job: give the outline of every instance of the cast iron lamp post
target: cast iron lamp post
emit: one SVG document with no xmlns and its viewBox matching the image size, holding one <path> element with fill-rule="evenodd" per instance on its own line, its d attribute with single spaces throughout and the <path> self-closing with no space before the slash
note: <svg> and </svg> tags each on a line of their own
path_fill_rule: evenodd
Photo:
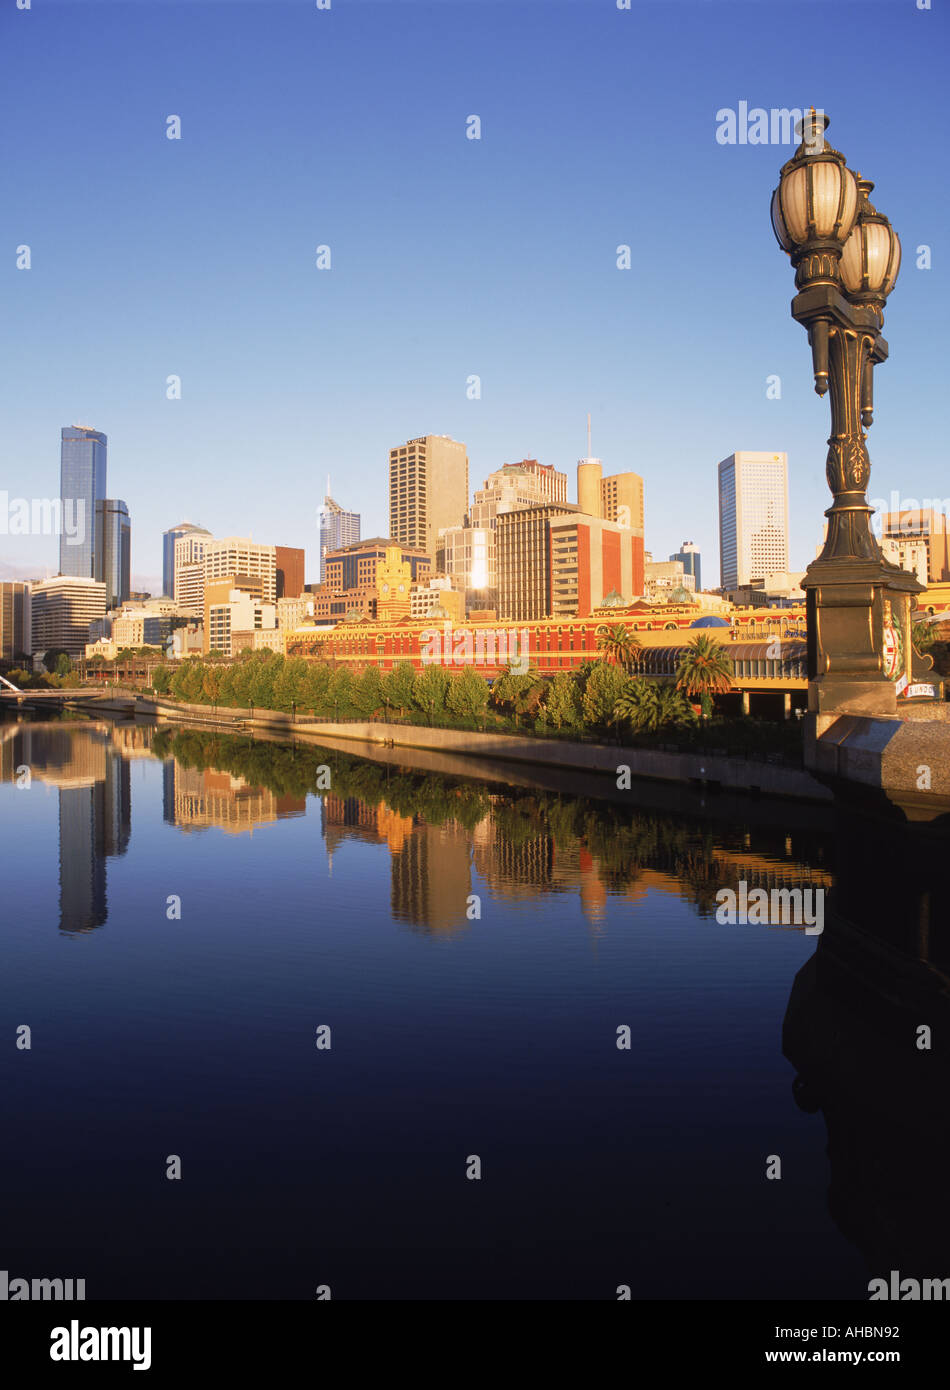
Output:
<svg viewBox="0 0 950 1390">
<path fill-rule="evenodd" d="M 933 664 L 915 655 L 910 638 L 911 599 L 924 589 L 911 574 L 887 561 L 872 532 L 866 490 L 871 470 L 864 429 L 873 421 L 873 367 L 887 358 L 888 347 L 881 335 L 884 304 L 895 284 L 900 264 L 900 243 L 887 218 L 875 210 L 867 198 L 874 185 L 847 168 L 845 158 L 823 138 L 829 118 L 813 109 L 801 121 L 802 144 L 782 169 L 772 200 L 772 225 L 780 245 L 791 256 L 798 292 L 791 305 L 792 316 L 806 328 L 812 350 L 815 391 L 830 394 L 832 431 L 826 465 L 827 480 L 833 496 L 824 548 L 801 581 L 807 595 L 809 710 L 817 714 L 847 713 L 894 714 L 898 691 Z"/>
</svg>

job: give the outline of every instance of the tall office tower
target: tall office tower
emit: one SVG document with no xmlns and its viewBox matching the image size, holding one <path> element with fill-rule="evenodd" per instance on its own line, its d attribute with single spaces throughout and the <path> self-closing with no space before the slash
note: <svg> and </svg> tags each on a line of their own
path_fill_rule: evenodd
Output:
<svg viewBox="0 0 950 1390">
<path fill-rule="evenodd" d="M 498 615 L 501 620 L 530 621 L 550 616 L 552 599 L 551 568 L 551 519 L 566 520 L 578 514 L 579 508 L 567 503 L 543 503 L 499 515 L 496 528 L 496 565 L 498 604 Z"/>
<path fill-rule="evenodd" d="M 41 660 L 46 650 L 63 649 L 72 657 L 84 656 L 91 621 L 104 617 L 106 610 L 106 585 L 89 577 L 59 576 L 35 583 L 31 587 L 32 627 L 32 650 Z"/>
<path fill-rule="evenodd" d="M 16 581 L 2 581 L 0 585 L 0 660 L 12 662 L 21 656 L 32 656 L 32 642 L 31 587 L 29 583 Z"/>
<path fill-rule="evenodd" d="M 524 460 L 515 464 L 507 464 L 487 477 L 484 487 L 476 490 L 464 525 L 442 529 L 437 542 L 436 566 L 452 579 L 454 587 L 465 592 L 468 607 L 494 607 L 496 586 L 495 531 L 498 515 L 543 503 L 566 502 L 567 475 L 534 460 Z"/>
<path fill-rule="evenodd" d="M 172 595 L 175 603 L 181 612 L 197 616 L 203 614 L 204 600 L 204 552 L 206 544 L 213 539 L 207 531 L 196 528 L 177 537 L 174 544 L 173 588 Z"/>
<path fill-rule="evenodd" d="M 718 464 L 721 589 L 729 590 L 764 579 L 769 574 L 788 570 L 788 512 L 787 453 L 738 451 Z"/>
<path fill-rule="evenodd" d="M 320 521 L 319 582 L 323 583 L 326 577 L 325 568 L 326 553 L 360 542 L 360 514 L 347 511 L 338 504 L 329 494 L 329 478 L 328 485 L 323 504 L 319 511 Z"/>
<path fill-rule="evenodd" d="M 390 532 L 393 539 L 401 544 L 421 549 L 431 557 L 435 557 L 439 531 L 462 523 L 468 508 L 468 462 L 466 446 L 445 436 L 426 435 L 409 441 L 403 446 L 390 450 L 389 459 L 390 486 Z"/>
<path fill-rule="evenodd" d="M 567 473 L 556 470 L 553 465 L 543 465 L 534 459 L 525 459 L 513 464 L 505 464 L 500 472 L 512 469 L 531 476 L 535 484 L 539 500 L 554 502 L 567 502 Z M 498 477 L 497 472 L 490 477 Z M 486 487 L 491 483 L 487 480 Z"/>
<path fill-rule="evenodd" d="M 562 618 L 587 617 L 612 594 L 629 603 L 644 592 L 644 568 L 642 539 L 628 527 L 607 520 L 577 514 L 573 517 L 554 517 L 549 520 L 550 591 L 549 616 Z"/>
<path fill-rule="evenodd" d="M 261 598 L 264 603 L 274 605 L 277 598 L 277 559 L 275 546 L 259 544 L 245 538 L 230 537 L 222 539 L 213 539 L 205 542 L 203 556 L 205 588 L 213 581 L 237 575 L 261 578 Z"/>
<path fill-rule="evenodd" d="M 107 435 L 87 427 L 79 425 L 61 428 L 61 470 L 60 495 L 63 514 L 63 523 L 60 539 L 59 569 L 63 575 L 92 579 L 96 577 L 98 561 L 95 551 L 96 505 L 107 497 Z"/>
<path fill-rule="evenodd" d="M 601 493 L 601 518 L 629 528 L 643 540 L 644 534 L 644 486 L 642 477 L 631 471 L 602 478 L 600 489 Z"/>
<path fill-rule="evenodd" d="M 179 539 L 191 534 L 208 537 L 210 533 L 201 527 L 185 521 L 163 533 L 163 594 L 171 599 L 174 595 L 174 585 L 176 554 L 176 544 Z M 183 560 L 183 564 L 191 562 Z"/>
<path fill-rule="evenodd" d="M 684 575 L 692 575 L 695 581 L 694 591 L 698 593 L 701 589 L 701 557 L 699 547 L 692 542 L 684 541 L 681 545 L 680 551 L 669 556 L 669 561 L 674 562 L 678 561 L 682 563 Z"/>
<path fill-rule="evenodd" d="M 95 524 L 96 571 L 93 577 L 106 585 L 106 598 L 107 610 L 117 607 L 130 599 L 130 518 L 126 503 L 119 499 L 104 499 L 96 503 Z"/>
</svg>

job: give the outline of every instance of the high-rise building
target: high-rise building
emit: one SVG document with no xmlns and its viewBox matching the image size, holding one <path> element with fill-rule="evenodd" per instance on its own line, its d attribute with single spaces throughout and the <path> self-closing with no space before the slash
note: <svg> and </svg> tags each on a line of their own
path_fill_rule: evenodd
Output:
<svg viewBox="0 0 950 1390">
<path fill-rule="evenodd" d="M 547 617 L 551 610 L 551 549 L 550 526 L 552 519 L 567 520 L 579 513 L 579 508 L 569 503 L 544 503 L 498 515 L 496 529 L 496 566 L 499 620 L 529 621 Z"/>
<path fill-rule="evenodd" d="M 178 540 L 190 534 L 207 537 L 211 535 L 208 531 L 187 521 L 182 522 L 163 533 L 163 594 L 171 599 L 175 592 L 174 586 L 176 563 L 176 545 Z M 191 562 L 183 558 L 182 563 Z"/>
<path fill-rule="evenodd" d="M 321 583 L 326 579 L 325 560 L 328 553 L 360 541 L 360 514 L 344 510 L 329 494 L 329 478 L 328 490 L 319 512 L 320 522 L 320 554 L 319 579 Z"/>
<path fill-rule="evenodd" d="M 429 435 L 408 441 L 405 445 L 389 450 L 390 496 L 390 532 L 396 543 L 418 548 L 434 559 L 440 530 L 462 524 L 468 509 L 468 462 L 466 446 L 446 436 Z"/>
<path fill-rule="evenodd" d="M 644 569 L 642 537 L 637 536 L 630 527 L 602 519 L 579 514 L 573 517 L 550 518 L 550 601 L 546 617 L 587 617 L 610 596 L 630 603 L 644 592 Z"/>
<path fill-rule="evenodd" d="M 644 537 L 644 486 L 642 477 L 631 471 L 602 478 L 600 487 L 601 499 L 601 509 L 599 514 L 603 519 L 631 529 L 642 541 Z"/>
<path fill-rule="evenodd" d="M 644 490 L 642 476 L 632 472 L 626 472 L 603 478 L 602 459 L 591 456 L 591 416 L 587 416 L 587 456 L 577 462 L 577 483 L 578 507 L 586 515 L 612 522 L 631 529 L 642 543 L 644 537 Z"/>
<path fill-rule="evenodd" d="M 130 600 L 130 519 L 127 504 L 119 499 L 102 499 L 96 503 L 95 520 L 95 542 L 96 570 L 93 577 L 106 585 L 106 601 L 108 610 Z"/>
<path fill-rule="evenodd" d="M 261 582 L 261 598 L 264 603 L 275 604 L 277 597 L 277 546 L 258 544 L 247 538 L 228 537 L 230 538 L 205 540 L 203 552 L 204 582 L 206 589 L 209 582 L 237 575 L 260 577 Z"/>
<path fill-rule="evenodd" d="M 0 586 L 0 660 L 11 662 L 23 656 L 31 657 L 33 649 L 32 644 L 31 587 L 29 583 L 16 581 L 1 581 Z"/>
<path fill-rule="evenodd" d="M 720 586 L 725 591 L 762 580 L 769 574 L 788 570 L 788 511 L 787 454 L 738 450 L 718 464 L 720 551 Z"/>
<path fill-rule="evenodd" d="M 476 490 L 464 524 L 441 530 L 437 541 L 436 568 L 451 578 L 454 587 L 464 594 L 469 608 L 494 607 L 497 595 L 495 527 L 499 515 L 543 503 L 566 502 L 567 475 L 535 460 L 524 460 L 514 464 L 506 464 L 487 478 L 483 488 Z"/>
<path fill-rule="evenodd" d="M 907 554 L 907 541 L 921 541 L 925 549 L 928 578 L 930 582 L 950 581 L 950 527 L 946 513 L 936 508 L 914 507 L 903 510 L 884 513 L 881 525 L 882 547 L 887 558 L 891 558 L 894 548 L 883 545 L 885 541 L 894 542 L 902 553 Z M 909 569 L 905 559 L 891 560 Z"/>
<path fill-rule="evenodd" d="M 276 586 L 276 599 L 296 598 L 303 594 L 305 582 L 305 551 L 301 548 L 275 546 Z"/>
<path fill-rule="evenodd" d="M 91 428 L 79 425 L 61 428 L 61 463 L 60 496 L 63 515 L 63 524 L 60 537 L 59 569 L 62 575 L 95 579 L 102 563 L 95 550 L 97 504 L 107 497 L 107 436 Z"/>
<path fill-rule="evenodd" d="M 90 623 L 105 616 L 106 607 L 106 585 L 100 581 L 77 576 L 58 576 L 31 585 L 32 630 L 32 650 L 40 659 L 50 649 L 60 649 L 77 658 L 84 655 Z"/>
<path fill-rule="evenodd" d="M 174 601 L 181 612 L 197 617 L 203 613 L 204 599 L 204 552 L 206 544 L 213 539 L 208 532 L 194 528 L 177 537 L 174 543 L 173 590 Z"/>
<path fill-rule="evenodd" d="M 689 541 L 683 541 L 680 551 L 668 556 L 671 562 L 678 561 L 682 564 L 684 575 L 692 575 L 694 581 L 694 590 L 698 593 L 701 589 L 701 557 L 699 547 Z"/>
</svg>

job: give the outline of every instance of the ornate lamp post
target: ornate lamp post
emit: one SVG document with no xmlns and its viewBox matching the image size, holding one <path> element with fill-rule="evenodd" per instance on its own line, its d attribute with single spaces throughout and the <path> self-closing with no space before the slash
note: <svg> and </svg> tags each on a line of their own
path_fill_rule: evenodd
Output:
<svg viewBox="0 0 950 1390">
<path fill-rule="evenodd" d="M 814 713 L 894 714 L 898 694 L 933 664 L 915 653 L 909 636 L 912 598 L 924 589 L 911 574 L 886 561 L 869 525 L 872 512 L 865 495 L 871 469 L 864 430 L 873 422 L 873 367 L 886 359 L 889 350 L 882 336 L 884 302 L 895 285 L 900 263 L 900 242 L 886 218 L 867 199 L 874 185 L 852 172 L 841 154 L 823 138 L 829 118 L 812 110 L 801 123 L 802 144 L 784 167 L 772 199 L 772 222 L 776 237 L 795 267 L 797 294 L 791 303 L 791 315 L 808 330 L 817 394 L 830 393 L 832 426 L 825 473 L 833 496 L 824 548 L 801 581 L 807 595 L 809 708 Z"/>
</svg>

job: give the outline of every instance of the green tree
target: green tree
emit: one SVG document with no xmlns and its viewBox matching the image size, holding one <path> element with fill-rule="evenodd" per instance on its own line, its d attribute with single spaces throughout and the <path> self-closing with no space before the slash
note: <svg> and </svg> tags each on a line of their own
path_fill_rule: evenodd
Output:
<svg viewBox="0 0 950 1390">
<path fill-rule="evenodd" d="M 547 689 L 544 701 L 546 719 L 555 729 L 568 728 L 580 728 L 583 722 L 580 688 L 573 674 L 566 671 L 560 671 L 555 674 Z"/>
<path fill-rule="evenodd" d="M 620 667 L 624 672 L 629 673 L 637 663 L 641 649 L 639 638 L 624 624 L 609 625 L 602 623 L 596 630 L 595 635 L 598 649 L 603 653 L 604 660 Z"/>
<path fill-rule="evenodd" d="M 669 682 L 650 681 L 642 679 L 627 680 L 616 703 L 615 712 L 618 721 L 625 723 L 635 732 L 655 732 L 668 725 L 684 726 L 696 722 L 695 712 L 685 695 Z"/>
<path fill-rule="evenodd" d="M 163 695 L 169 693 L 171 686 L 171 673 L 167 666 L 159 665 L 152 671 L 152 688 L 155 693 Z"/>
<path fill-rule="evenodd" d="M 283 658 L 282 665 L 275 679 L 273 696 L 275 709 L 291 713 L 299 706 L 304 704 L 307 664 L 301 657 Z"/>
<path fill-rule="evenodd" d="M 64 676 L 68 675 L 73 671 L 72 662 L 69 656 L 66 652 L 61 652 L 57 657 L 55 662 L 54 671 L 55 675 Z"/>
<path fill-rule="evenodd" d="M 433 664 L 426 666 L 415 675 L 412 694 L 413 704 L 423 713 L 430 724 L 435 716 L 442 714 L 445 710 L 447 692 L 449 685 L 449 676 L 442 665 Z"/>
<path fill-rule="evenodd" d="M 301 685 L 300 703 L 318 717 L 326 717 L 330 712 L 328 700 L 328 694 L 331 678 L 331 671 L 327 665 L 313 661 L 304 661 L 305 669 Z"/>
<path fill-rule="evenodd" d="M 412 707 L 412 695 L 415 677 L 415 671 L 410 662 L 400 662 L 385 675 L 383 682 L 384 702 L 388 702 L 388 706 L 398 717 L 404 717 Z"/>
<path fill-rule="evenodd" d="M 190 703 L 200 702 L 202 698 L 205 670 L 204 663 L 193 657 L 181 663 L 172 680 L 172 690 L 174 694 L 183 700 Z"/>
<path fill-rule="evenodd" d="M 681 657 L 676 676 L 676 687 L 685 695 L 700 695 L 703 719 L 708 718 L 712 708 L 712 697 L 714 693 L 727 692 L 733 688 L 733 672 L 732 663 L 723 645 L 705 634 L 698 634 L 689 644 Z"/>
<path fill-rule="evenodd" d="M 220 669 L 216 666 L 205 666 L 201 690 L 201 700 L 216 705 L 219 701 L 221 680 Z"/>
<path fill-rule="evenodd" d="M 350 671 L 343 666 L 332 671 L 327 691 L 327 702 L 334 719 L 344 719 L 353 717 L 352 695 L 353 679 Z"/>
<path fill-rule="evenodd" d="M 265 709 L 275 708 L 275 688 L 282 669 L 284 657 L 266 650 L 255 652 L 249 668 L 248 702 L 250 706 Z"/>
<path fill-rule="evenodd" d="M 382 674 L 378 667 L 373 665 L 366 667 L 354 681 L 351 700 L 355 710 L 363 719 L 372 720 L 384 705 Z"/>
<path fill-rule="evenodd" d="M 589 675 L 581 699 L 581 705 L 586 726 L 592 729 L 605 731 L 611 728 L 615 722 L 615 707 L 627 680 L 621 667 L 603 662 L 596 666 Z"/>
<path fill-rule="evenodd" d="M 472 667 L 467 666 L 452 673 L 446 697 L 446 705 L 449 712 L 460 719 L 476 723 L 484 712 L 488 697 L 488 688 L 486 680 Z"/>
</svg>

